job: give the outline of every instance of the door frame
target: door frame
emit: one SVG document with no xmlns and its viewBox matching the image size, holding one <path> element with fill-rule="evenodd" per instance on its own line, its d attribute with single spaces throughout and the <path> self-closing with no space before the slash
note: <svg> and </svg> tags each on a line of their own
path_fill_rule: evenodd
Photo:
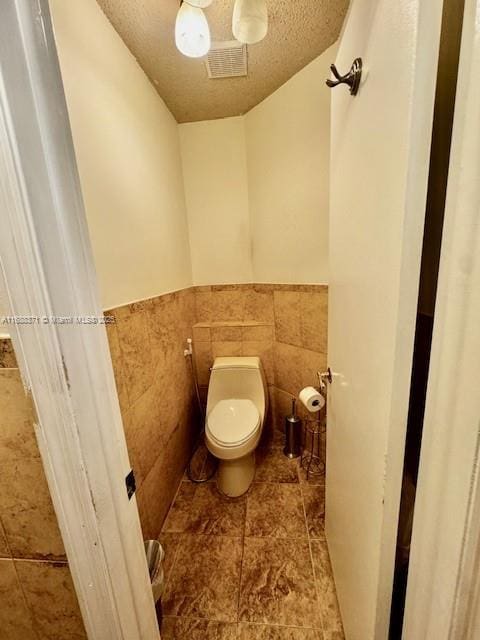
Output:
<svg viewBox="0 0 480 640">
<path fill-rule="evenodd" d="M 478 70 L 480 63 L 480 0 L 467 0 L 465 6 L 449 173 L 430 367 L 415 510 L 403 635 L 406 640 L 433 638 L 437 640 L 473 640 L 480 632 L 480 395 L 478 388 L 480 353 L 480 184 L 478 177 L 480 162 L 480 89 L 478 85 Z"/>
<path fill-rule="evenodd" d="M 413 640 L 429 637 L 455 639 L 478 622 L 480 584 L 478 569 L 480 527 L 479 444 L 478 421 L 465 421 L 465 410 L 476 411 L 475 396 L 467 391 L 472 384 L 471 367 L 478 362 L 478 343 L 473 324 L 480 311 L 480 265 L 473 260 L 480 255 L 480 185 L 475 172 L 480 163 L 480 91 L 475 77 L 480 61 L 480 0 L 467 0 L 440 276 L 424 434 L 403 637 Z M 89 640 L 147 640 L 159 638 L 135 499 L 128 500 L 124 479 L 130 468 L 105 329 L 102 325 L 75 327 L 51 324 L 9 325 L 26 389 L 32 395 L 37 412 L 36 435 Z M 47 0 L 14 0 L 0 5 L 0 262 L 10 313 L 25 316 L 102 316 L 96 277 Z M 460 481 L 445 490 L 445 468 L 456 469 Z M 451 551 L 448 562 L 433 562 L 445 550 Z M 441 621 L 442 634 L 427 635 Z M 458 393 L 458 403 L 450 403 L 453 385 Z M 446 594 L 439 592 L 438 585 L 453 584 Z M 465 460 L 465 436 L 470 444 L 470 457 Z"/>
<path fill-rule="evenodd" d="M 347 491 L 339 491 L 333 499 L 328 498 L 334 491 L 329 483 L 327 467 L 326 536 L 331 552 L 333 573 L 338 575 L 338 589 L 340 609 L 344 608 L 347 631 L 357 637 L 365 636 L 365 640 L 385 640 L 388 636 L 389 628 L 397 533 L 411 375 L 423 233 L 425 216 L 436 82 L 442 18 L 442 2 L 396 3 L 398 13 L 395 20 L 385 11 L 393 27 L 398 29 L 407 25 L 415 45 L 410 49 L 412 56 L 402 60 L 412 74 L 410 88 L 411 101 L 408 105 L 408 123 L 405 127 L 406 143 L 407 147 L 399 170 L 396 162 L 390 159 L 390 167 L 395 167 L 396 179 L 405 183 L 403 201 L 395 207 L 403 212 L 402 226 L 398 228 L 398 242 L 399 250 L 397 279 L 394 303 L 389 300 L 388 304 L 395 304 L 396 317 L 389 320 L 388 328 L 394 336 L 389 346 L 391 370 L 388 374 L 389 390 L 388 408 L 384 410 L 382 428 L 385 433 L 381 464 L 376 471 L 377 485 L 381 482 L 383 495 L 376 495 L 378 508 L 382 511 L 379 526 L 378 570 L 365 560 L 365 554 L 343 540 L 341 545 L 335 545 L 334 507 L 344 508 L 350 498 Z M 384 387 L 385 383 L 379 372 L 371 365 L 375 360 L 377 354 L 366 350 L 362 343 L 363 335 L 355 334 L 355 343 L 347 327 L 343 325 L 341 333 L 337 328 L 336 339 L 355 348 L 357 344 L 361 362 L 368 362 L 371 366 L 358 365 L 354 375 L 347 375 L 340 365 L 336 376 L 337 363 L 332 361 L 336 355 L 330 349 L 335 339 L 335 333 L 329 331 L 329 362 L 333 371 L 333 382 L 329 396 L 329 427 L 335 428 L 335 402 L 342 392 L 342 387 L 362 390 L 362 397 L 371 396 L 367 402 L 374 406 L 378 398 L 374 397 L 377 381 Z M 376 81 L 380 73 L 388 74 L 400 64 L 399 59 L 389 59 L 387 64 L 383 55 L 381 64 L 368 58 L 372 45 L 369 31 L 356 47 L 352 47 L 350 41 L 346 41 L 348 54 L 340 43 L 337 64 L 339 68 L 348 64 L 354 56 L 360 55 L 364 58 L 365 90 L 369 81 Z M 342 589 L 347 580 L 342 583 L 342 573 L 349 564 L 352 552 L 358 559 L 355 570 L 358 581 L 367 584 L 364 593 L 374 592 L 371 586 L 375 580 L 376 612 L 372 621 L 373 631 L 361 627 L 361 614 L 370 607 L 350 592 L 342 603 Z M 356 21 L 359 29 L 351 30 L 351 24 L 345 23 L 343 34 L 347 37 L 352 34 L 362 34 L 362 29 L 373 25 L 387 3 L 375 1 L 369 4 L 360 0 L 351 4 L 348 16 Z M 385 327 L 385 319 L 380 310 L 362 299 L 362 321 L 355 317 L 356 326 L 370 326 L 370 317 L 381 318 L 383 327 L 376 326 L 379 332 Z M 355 100 L 359 100 L 359 105 L 352 101 L 351 106 L 344 106 L 344 102 L 352 99 L 347 94 L 335 99 L 341 101 L 342 113 L 345 118 L 344 128 L 349 127 L 357 109 L 362 113 L 362 86 Z M 360 510 L 356 504 L 357 514 L 352 515 L 352 510 L 347 510 L 342 526 L 354 531 L 365 514 L 363 503 Z M 341 176 L 354 175 L 356 166 L 342 167 L 340 172 L 334 164 L 335 152 L 331 158 L 332 181 L 336 170 L 340 186 L 344 190 Z M 385 86 L 379 85 L 375 94 L 377 106 L 392 110 L 386 113 L 395 113 L 393 106 L 384 100 Z M 333 276 L 330 288 L 333 304 L 329 306 L 329 320 L 337 304 L 338 316 L 348 317 L 335 300 L 335 280 Z M 343 461 L 341 444 L 337 447 L 336 454 L 327 434 L 327 455 L 330 446 L 334 455 L 332 462 Z M 343 272 L 337 289 L 344 292 L 351 283 Z M 372 172 L 371 185 L 366 179 L 367 189 L 374 191 L 381 178 Z M 351 484 L 352 470 L 343 466 L 345 485 Z M 355 120 L 357 132 L 370 131 L 362 121 Z M 363 433 L 362 443 L 368 450 L 371 446 L 368 435 Z M 387 304 L 377 285 L 377 300 L 381 300 L 382 307 Z M 363 412 L 362 421 L 371 431 L 372 425 Z M 397 139 L 388 141 L 388 148 L 396 148 Z M 349 216 L 355 208 L 344 207 L 345 217 Z M 346 431 L 356 428 L 349 421 L 345 421 Z M 360 488 L 363 479 L 358 473 L 355 478 Z M 367 261 L 371 263 L 372 259 L 363 245 Z M 352 141 L 345 135 L 345 149 Z M 331 220 L 331 239 L 335 226 L 335 222 Z M 356 273 L 354 282 L 358 285 L 360 278 Z M 363 460 L 363 452 L 353 454 Z M 336 141 L 337 149 L 343 149 L 343 145 Z M 386 349 L 377 349 L 377 353 L 387 353 Z M 385 197 L 385 202 L 392 197 L 389 192 Z M 335 183 L 331 181 L 331 193 L 335 187 Z M 352 304 L 349 308 L 350 313 L 356 307 Z M 355 522 L 352 529 L 352 521 L 359 512 Z M 335 271 L 335 264 L 331 263 L 330 268 Z M 351 605 L 355 600 L 356 612 Z M 382 130 L 384 141 L 386 146 L 386 136 Z M 358 165 L 362 161 L 355 155 Z M 344 262 L 342 254 L 338 262 Z M 368 309 L 368 325 L 365 318 Z"/>
<path fill-rule="evenodd" d="M 130 467 L 105 327 L 101 324 L 57 324 L 43 320 L 56 316 L 103 318 L 66 105 L 47 0 L 11 0 L 0 4 L 0 265 L 6 291 L 5 295 L 9 315 L 41 318 L 37 323 L 8 325 L 26 390 L 32 396 L 36 411 L 35 432 L 86 630 L 90 640 L 155 640 L 159 635 L 135 497 L 128 499 L 125 479 Z"/>
</svg>

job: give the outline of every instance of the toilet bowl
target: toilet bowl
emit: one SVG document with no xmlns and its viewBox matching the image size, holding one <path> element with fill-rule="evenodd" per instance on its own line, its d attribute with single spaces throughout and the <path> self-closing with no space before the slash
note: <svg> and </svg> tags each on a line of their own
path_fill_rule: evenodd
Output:
<svg viewBox="0 0 480 640">
<path fill-rule="evenodd" d="M 217 480 L 217 487 L 224 494 L 231 497 L 240 496 L 248 490 L 255 474 L 255 450 L 260 440 L 268 406 L 268 397 L 265 377 L 260 359 L 256 357 L 223 357 L 216 358 L 212 368 L 208 392 L 205 432 L 205 441 L 208 449 L 219 461 Z"/>
</svg>

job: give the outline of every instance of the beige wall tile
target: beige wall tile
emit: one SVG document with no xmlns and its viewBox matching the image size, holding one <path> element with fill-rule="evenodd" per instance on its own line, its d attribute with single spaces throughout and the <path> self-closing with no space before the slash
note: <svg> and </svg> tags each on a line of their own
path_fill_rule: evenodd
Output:
<svg viewBox="0 0 480 640">
<path fill-rule="evenodd" d="M 155 386 L 151 386 L 132 406 L 124 416 L 124 426 L 131 465 L 134 469 L 137 483 L 141 484 L 156 460 L 161 451 L 164 441 L 162 437 L 160 419 L 160 399 Z"/>
<path fill-rule="evenodd" d="M 52 640 L 56 638 L 64 640 L 87 640 L 76 595 L 67 564 L 29 561 L 15 561 L 17 572 L 30 610 L 33 618 L 33 624 L 39 640 Z"/>
<path fill-rule="evenodd" d="M 119 402 L 122 411 L 128 410 L 129 401 L 122 354 L 120 347 L 120 343 L 117 328 L 115 324 L 107 325 L 107 336 L 109 344 L 110 352 Z"/>
<path fill-rule="evenodd" d="M 295 396 L 280 389 L 274 386 L 275 404 L 275 422 L 276 428 L 280 430 L 284 428 L 285 417 L 291 414 L 292 404 L 292 400 Z M 299 404 L 297 401 L 297 409 Z"/>
<path fill-rule="evenodd" d="M 193 335 L 198 378 L 206 400 L 211 367 L 216 356 L 257 355 L 261 357 L 270 384 L 274 382 L 278 388 L 271 419 L 282 428 L 284 415 L 290 411 L 290 394 L 297 394 L 322 361 L 316 350 L 320 347 L 318 327 L 322 325 L 318 312 L 326 295 L 319 286 L 299 287 L 292 285 L 217 285 L 210 287 L 196 287 L 135 304 L 118 311 L 119 320 L 116 327 L 126 383 L 132 406 L 124 415 L 132 464 L 136 467 L 138 486 L 137 499 L 145 537 L 152 537 L 158 533 L 188 458 L 194 424 L 192 412 L 195 404 L 188 361 L 183 357 L 184 340 Z M 276 298 L 277 325 L 274 316 L 274 294 Z M 299 347 L 308 343 L 308 351 Z M 277 343 L 272 343 L 277 329 Z M 284 345 L 278 336 L 288 341 Z"/>
<path fill-rule="evenodd" d="M 42 558 L 46 557 L 59 558 L 64 558 L 64 550 L 62 541 L 40 458 L 31 458 L 22 460 L 7 462 L 2 465 L 2 472 L 0 476 L 0 512 L 8 543 L 13 556 L 19 558 Z"/>
<path fill-rule="evenodd" d="M 204 385 L 199 385 L 199 390 L 201 402 L 202 402 L 204 407 L 206 407 L 207 398 L 208 394 L 208 386 Z"/>
<path fill-rule="evenodd" d="M 146 478 L 141 488 L 142 492 L 140 499 L 141 506 L 140 513 L 144 537 L 156 538 L 161 530 L 164 521 L 183 475 L 183 471 L 187 463 L 193 444 L 198 438 L 194 430 L 198 429 L 191 416 L 185 415 L 180 417 L 177 427 L 173 432 L 167 444 L 167 455 L 158 458 Z M 142 518 L 142 513 L 149 512 L 145 524 Z"/>
<path fill-rule="evenodd" d="M 259 448 L 265 449 L 280 448 L 284 448 L 284 434 L 283 429 L 278 428 L 275 423 L 276 410 L 274 392 L 274 387 L 270 385 L 268 388 L 269 404 L 267 418 L 262 433 L 261 439 L 259 444 Z"/>
<path fill-rule="evenodd" d="M 256 356 L 260 357 L 268 384 L 274 384 L 275 380 L 273 349 L 273 343 L 266 341 L 246 341 L 242 343 L 242 356 Z"/>
<path fill-rule="evenodd" d="M 38 639 L 33 627 L 33 623 L 18 580 L 13 560 L 0 560 L 0 637 L 4 640 L 38 640 Z"/>
<path fill-rule="evenodd" d="M 17 368 L 18 366 L 15 353 L 13 347 L 12 343 L 10 338 L 5 339 L 0 337 L 0 368 Z"/>
<path fill-rule="evenodd" d="M 179 305 L 178 305 L 180 317 L 180 331 L 184 340 L 188 337 L 192 338 L 192 328 L 196 321 L 196 314 L 195 295 L 192 288 L 181 291 L 179 298 Z"/>
<path fill-rule="evenodd" d="M 273 290 L 265 290 L 255 287 L 251 290 L 246 292 L 244 314 L 244 320 L 248 320 L 273 324 L 274 322 L 273 295 Z"/>
<path fill-rule="evenodd" d="M 149 334 L 146 316 L 142 309 L 118 320 L 117 324 L 117 328 L 123 359 L 125 375 L 125 379 L 130 404 L 132 404 L 143 394 L 151 383 L 152 375 L 152 355 L 149 344 Z"/>
<path fill-rule="evenodd" d="M 217 284 L 211 286 L 211 291 L 215 293 L 216 292 L 227 292 L 225 291 L 232 292 L 234 291 L 239 292 L 246 292 L 252 290 L 255 285 L 251 283 L 236 283 L 234 284 Z"/>
<path fill-rule="evenodd" d="M 276 341 L 298 346 L 302 346 L 301 321 L 301 305 L 300 307 L 301 295 L 299 292 L 289 291 L 274 291 L 274 298 L 275 324 L 275 337 Z"/>
<path fill-rule="evenodd" d="M 212 342 L 212 352 L 213 360 L 218 357 L 234 357 L 242 355 L 242 342 Z"/>
<path fill-rule="evenodd" d="M 242 327 L 239 325 L 222 325 L 224 326 L 213 325 L 211 328 L 211 336 L 212 342 L 223 342 L 227 341 L 240 342 L 242 339 Z"/>
<path fill-rule="evenodd" d="M 11 556 L 3 526 L 1 519 L 1 514 L 0 517 L 0 558 L 7 558 Z"/>
<path fill-rule="evenodd" d="M 211 342 L 211 336 L 210 327 L 200 326 L 193 326 L 193 340 L 196 342 Z"/>
<path fill-rule="evenodd" d="M 127 440 L 132 462 L 141 484 L 160 456 L 171 453 L 172 445 L 172 435 L 178 427 L 180 418 L 185 412 L 186 408 L 193 408 L 195 404 L 192 376 L 185 359 L 181 353 L 178 361 L 174 361 L 170 366 L 158 371 L 156 381 L 131 408 L 128 414 Z"/>
<path fill-rule="evenodd" d="M 5 461 L 23 458 L 38 457 L 39 453 L 33 427 L 33 413 L 30 399 L 26 396 L 19 370 L 15 369 L 0 369 L 0 465 Z"/>
<path fill-rule="evenodd" d="M 272 385 L 268 385 L 268 409 L 267 420 L 264 429 L 267 428 L 271 431 L 274 427 L 274 422 L 276 411 L 275 387 Z"/>
<path fill-rule="evenodd" d="M 325 371 L 327 367 L 327 358 L 326 354 L 308 350 L 302 348 L 301 353 L 302 383 L 302 387 L 311 386 L 318 387 L 318 379 L 317 372 Z"/>
<path fill-rule="evenodd" d="M 212 320 L 216 322 L 227 321 L 242 321 L 244 314 L 246 295 L 246 291 L 239 289 L 234 289 L 230 290 L 212 291 Z"/>
<path fill-rule="evenodd" d="M 247 342 L 272 341 L 274 336 L 273 325 L 265 324 L 256 324 L 254 325 L 248 325 L 242 327 L 242 340 Z"/>
<path fill-rule="evenodd" d="M 148 486 L 144 483 L 140 486 L 138 486 L 135 494 L 138 511 L 144 540 L 155 539 L 155 532 L 153 527 L 151 518 L 153 509 L 150 500 L 151 493 Z"/>
<path fill-rule="evenodd" d="M 328 322 L 328 289 L 322 288 L 316 293 L 300 293 L 301 301 L 301 335 L 303 348 L 327 354 Z"/>
<path fill-rule="evenodd" d="M 194 354 L 196 367 L 198 378 L 198 383 L 201 385 L 208 385 L 210 377 L 210 369 L 213 363 L 211 343 L 205 343 L 197 343 L 194 347 Z"/>
<path fill-rule="evenodd" d="M 276 342 L 274 346 L 275 385 L 279 388 L 293 395 L 297 396 L 300 391 L 303 387 L 302 382 L 302 369 L 303 365 L 302 356 L 302 349 L 294 346 Z"/>
<path fill-rule="evenodd" d="M 196 290 L 195 293 L 196 317 L 197 322 L 210 322 L 212 318 L 212 294 L 210 290 L 206 291 L 200 290 Z"/>
<path fill-rule="evenodd" d="M 154 299 L 152 307 L 145 312 L 149 342 L 144 345 L 145 350 L 150 347 L 153 366 L 154 371 L 162 362 L 164 365 L 167 355 L 182 338 L 180 334 L 179 319 L 179 303 L 178 299 L 171 295 L 167 295 Z"/>
</svg>

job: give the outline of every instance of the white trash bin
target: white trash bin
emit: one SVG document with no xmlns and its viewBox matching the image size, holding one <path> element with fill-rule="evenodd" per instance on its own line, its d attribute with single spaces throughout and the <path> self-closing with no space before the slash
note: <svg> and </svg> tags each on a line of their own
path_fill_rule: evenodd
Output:
<svg viewBox="0 0 480 640">
<path fill-rule="evenodd" d="M 149 540 L 144 542 L 146 557 L 151 583 L 153 596 L 155 604 L 159 601 L 164 589 L 164 577 L 163 562 L 165 554 L 161 544 L 156 540 Z"/>
</svg>

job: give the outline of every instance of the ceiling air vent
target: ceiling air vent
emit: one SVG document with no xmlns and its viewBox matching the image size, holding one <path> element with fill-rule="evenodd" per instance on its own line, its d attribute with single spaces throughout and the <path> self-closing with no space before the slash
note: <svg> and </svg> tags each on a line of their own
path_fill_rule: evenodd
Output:
<svg viewBox="0 0 480 640">
<path fill-rule="evenodd" d="M 246 76 L 248 71 L 247 58 L 247 46 L 235 40 L 231 41 L 213 43 L 207 57 L 205 64 L 207 69 L 208 78 L 215 79 Z"/>
</svg>

